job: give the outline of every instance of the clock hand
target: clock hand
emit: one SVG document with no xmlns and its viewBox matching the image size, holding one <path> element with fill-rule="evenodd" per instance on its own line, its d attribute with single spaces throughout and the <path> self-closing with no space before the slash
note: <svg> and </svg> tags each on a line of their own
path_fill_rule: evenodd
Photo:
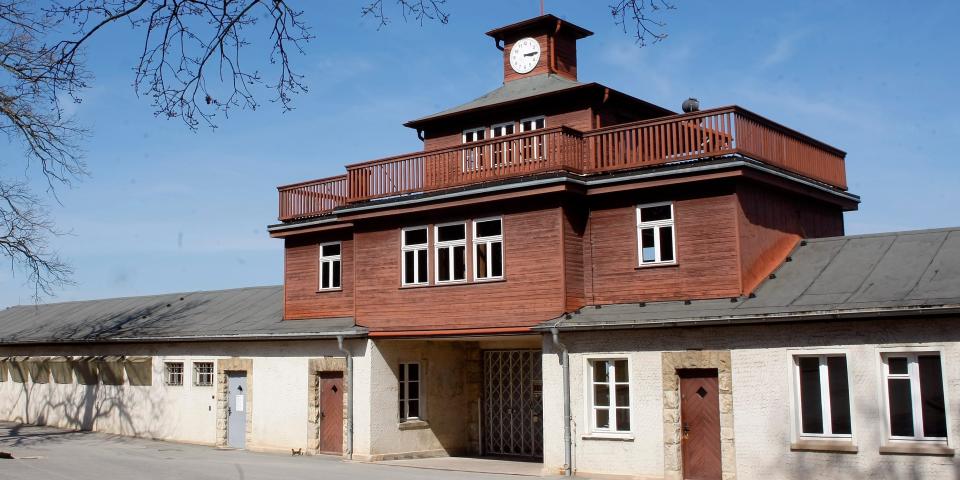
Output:
<svg viewBox="0 0 960 480">
<path fill-rule="evenodd" d="M 524 56 L 529 57 L 529 56 L 533 56 L 537 55 L 537 52 L 529 52 L 531 53 L 524 54 Z"/>
</svg>

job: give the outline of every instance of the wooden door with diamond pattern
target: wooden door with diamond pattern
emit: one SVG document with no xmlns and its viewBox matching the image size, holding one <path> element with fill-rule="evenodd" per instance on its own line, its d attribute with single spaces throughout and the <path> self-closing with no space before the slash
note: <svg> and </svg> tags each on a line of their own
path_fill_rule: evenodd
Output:
<svg viewBox="0 0 960 480">
<path fill-rule="evenodd" d="M 696 370 L 678 370 L 680 379 L 682 452 L 683 462 L 683 478 L 693 480 L 718 480 L 722 477 L 720 435 L 718 374 L 716 370 Z"/>
</svg>

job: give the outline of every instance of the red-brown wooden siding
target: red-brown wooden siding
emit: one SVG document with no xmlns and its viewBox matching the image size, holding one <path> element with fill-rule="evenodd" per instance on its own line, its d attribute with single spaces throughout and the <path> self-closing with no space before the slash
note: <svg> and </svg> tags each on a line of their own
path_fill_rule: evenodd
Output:
<svg viewBox="0 0 960 480">
<path fill-rule="evenodd" d="M 739 248 L 741 260 L 743 294 L 750 293 L 776 269 L 801 239 L 843 235 L 843 213 L 840 207 L 749 183 L 742 183 L 737 186 L 738 209 Z"/>
<path fill-rule="evenodd" d="M 562 314 L 563 291 L 561 263 L 558 257 L 562 224 L 558 206 L 503 214 L 505 281 L 496 282 L 401 288 L 400 224 L 356 231 L 355 236 L 357 270 L 356 321 L 372 331 L 401 330 L 450 329 L 520 326 L 531 326 Z M 468 243 L 468 265 L 472 264 L 472 245 Z M 434 253 L 431 249 L 430 275 L 433 276 Z M 478 215 L 470 217 L 446 218 L 442 221 L 482 217 Z M 401 226 L 416 226 L 424 223 L 412 221 Z M 472 269 L 467 276 L 472 280 Z"/>
<path fill-rule="evenodd" d="M 564 208 L 564 242 L 565 298 L 565 312 L 574 311 L 584 306 L 585 302 L 584 280 L 585 276 L 584 253 L 584 235 L 586 230 L 587 216 L 585 209 L 575 203 Z"/>
<path fill-rule="evenodd" d="M 740 292 L 736 198 L 732 191 L 711 196 L 691 198 L 673 198 L 677 241 L 677 265 L 637 268 L 638 260 L 635 204 L 671 200 L 668 194 L 655 199 L 644 199 L 632 204 L 606 207 L 598 205 L 591 211 L 584 262 L 589 273 L 587 280 L 587 302 L 592 304 L 730 297 L 738 296 Z"/>
<path fill-rule="evenodd" d="M 287 239 L 285 249 L 285 319 L 304 319 L 342 317 L 352 316 L 354 311 L 353 298 L 354 287 L 353 276 L 353 243 L 348 232 L 340 232 L 336 234 L 299 236 Z M 341 281 L 342 289 L 338 291 L 318 291 L 319 283 L 319 244 L 341 240 Z"/>
</svg>

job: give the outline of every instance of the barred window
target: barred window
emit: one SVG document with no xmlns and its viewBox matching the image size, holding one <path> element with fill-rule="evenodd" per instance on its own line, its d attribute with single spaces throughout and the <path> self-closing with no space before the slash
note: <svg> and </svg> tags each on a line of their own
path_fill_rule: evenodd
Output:
<svg viewBox="0 0 960 480">
<path fill-rule="evenodd" d="M 199 386 L 212 386 L 214 382 L 214 366 L 213 362 L 194 362 L 194 385 Z"/>
<path fill-rule="evenodd" d="M 165 362 L 165 384 L 169 386 L 183 386 L 183 381 L 184 366 L 183 362 Z"/>
</svg>

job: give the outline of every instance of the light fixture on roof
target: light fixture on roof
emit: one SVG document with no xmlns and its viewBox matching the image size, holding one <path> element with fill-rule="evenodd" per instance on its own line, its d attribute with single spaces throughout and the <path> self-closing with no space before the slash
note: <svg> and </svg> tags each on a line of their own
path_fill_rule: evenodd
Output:
<svg viewBox="0 0 960 480">
<path fill-rule="evenodd" d="M 699 99 L 692 97 L 690 97 L 682 103 L 682 111 L 685 113 L 690 113 L 694 112 L 699 111 Z"/>
</svg>

